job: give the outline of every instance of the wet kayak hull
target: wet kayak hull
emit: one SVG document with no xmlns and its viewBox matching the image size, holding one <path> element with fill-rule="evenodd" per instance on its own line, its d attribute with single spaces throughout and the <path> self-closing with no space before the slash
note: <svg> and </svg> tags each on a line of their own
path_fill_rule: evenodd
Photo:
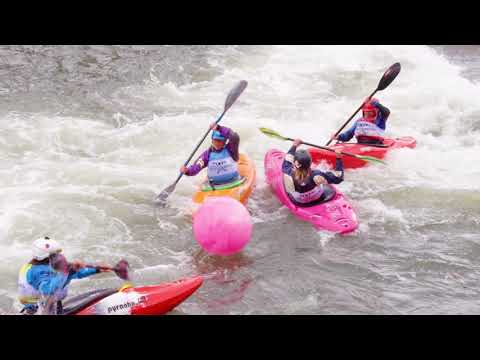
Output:
<svg viewBox="0 0 480 360">
<path fill-rule="evenodd" d="M 385 147 L 378 147 L 374 145 L 351 143 L 341 143 L 331 146 L 332 149 L 336 149 L 358 155 L 371 156 L 380 159 L 384 159 L 385 157 L 391 150 L 401 148 L 416 148 L 416 140 L 411 137 L 403 137 L 395 139 L 388 138 L 384 140 Z M 334 152 L 324 150 L 316 148 L 309 148 L 308 150 L 312 157 L 312 162 L 315 164 L 326 163 L 327 167 L 334 168 L 335 166 L 336 156 Z M 348 156 L 343 156 L 344 169 L 353 169 L 360 168 L 368 164 L 365 161 Z"/>
<path fill-rule="evenodd" d="M 172 310 L 193 294 L 203 283 L 203 277 L 199 276 L 198 277 L 188 278 L 173 282 L 150 286 L 136 287 L 127 287 L 114 292 L 107 296 L 70 314 L 73 315 L 162 315 Z"/>
</svg>

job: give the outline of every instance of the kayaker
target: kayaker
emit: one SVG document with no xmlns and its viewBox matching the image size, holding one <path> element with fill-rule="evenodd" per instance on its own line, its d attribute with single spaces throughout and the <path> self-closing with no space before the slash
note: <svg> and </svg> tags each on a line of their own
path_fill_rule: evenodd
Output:
<svg viewBox="0 0 480 360">
<path fill-rule="evenodd" d="M 374 98 L 365 103 L 365 104 L 362 108 L 363 116 L 355 122 L 355 123 L 350 129 L 339 135 L 337 137 L 333 136 L 333 140 L 337 140 L 341 142 L 348 142 L 354 135 L 356 138 L 358 143 L 371 144 L 383 144 L 384 136 L 384 132 L 386 128 L 386 122 L 390 114 L 390 110 L 386 107 L 380 104 L 379 100 Z"/>
<path fill-rule="evenodd" d="M 211 185 L 220 185 L 229 183 L 237 180 L 241 177 L 238 170 L 239 150 L 239 144 L 240 140 L 239 135 L 229 128 L 212 123 L 209 128 L 213 130 L 212 137 L 212 146 L 204 152 L 197 160 L 194 164 L 188 167 L 182 166 L 179 170 L 188 176 L 196 176 L 203 168 L 207 167 L 207 176 Z"/>
<path fill-rule="evenodd" d="M 18 285 L 19 299 L 24 306 L 21 312 L 31 315 L 35 314 L 38 310 L 40 305 L 46 306 L 46 302 L 54 302 L 57 307 L 57 313 L 61 313 L 61 302 L 67 295 L 68 289 L 68 285 L 72 279 L 80 279 L 105 271 L 100 268 L 85 267 L 83 263 L 76 261 L 69 264 L 61 253 L 62 251 L 60 244 L 56 241 L 47 237 L 34 240 L 33 247 L 33 259 L 28 263 L 22 266 L 19 273 Z"/>
<path fill-rule="evenodd" d="M 298 206 L 310 206 L 327 201 L 335 195 L 335 190 L 327 184 L 339 184 L 344 180 L 343 163 L 340 150 L 336 150 L 336 166 L 334 171 L 324 172 L 317 170 L 312 170 L 311 166 L 312 160 L 308 150 L 297 150 L 297 147 L 303 142 L 297 138 L 286 155 L 282 165 L 282 171 L 284 174 L 284 182 L 286 191 L 292 201 Z"/>
</svg>

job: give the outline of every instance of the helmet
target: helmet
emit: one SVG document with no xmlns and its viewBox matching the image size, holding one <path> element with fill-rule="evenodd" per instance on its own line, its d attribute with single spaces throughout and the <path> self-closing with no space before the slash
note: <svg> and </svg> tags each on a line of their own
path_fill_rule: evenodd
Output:
<svg viewBox="0 0 480 360">
<path fill-rule="evenodd" d="M 310 168 L 312 161 L 310 154 L 307 150 L 299 150 L 295 152 L 294 161 L 299 163 L 297 164 L 294 165 L 298 168 L 301 168 L 306 169 Z"/>
<path fill-rule="evenodd" d="M 33 246 L 33 258 L 40 261 L 46 259 L 52 254 L 57 253 L 62 251 L 60 244 L 54 240 L 53 240 L 48 237 L 43 237 L 45 238 L 40 238 L 34 241 Z"/>
<path fill-rule="evenodd" d="M 368 121 L 370 120 L 371 121 L 375 120 L 378 114 L 378 109 L 372 104 L 379 101 L 376 99 L 371 99 L 371 100 L 364 104 L 364 105 L 362 108 L 364 118 Z M 364 113 L 368 111 L 372 111 L 376 114 L 372 117 L 373 116 L 366 117 Z"/>
<path fill-rule="evenodd" d="M 215 140 L 226 141 L 226 139 L 219 131 L 215 130 L 216 131 L 213 131 L 212 135 L 212 139 Z"/>
</svg>

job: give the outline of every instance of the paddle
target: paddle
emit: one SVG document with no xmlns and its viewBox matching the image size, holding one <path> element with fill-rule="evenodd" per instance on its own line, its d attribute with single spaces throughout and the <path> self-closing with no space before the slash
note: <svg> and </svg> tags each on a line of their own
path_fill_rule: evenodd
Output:
<svg viewBox="0 0 480 360">
<path fill-rule="evenodd" d="M 102 266 L 90 265 L 88 264 L 84 266 L 89 267 L 91 267 L 96 268 L 100 270 L 107 271 L 113 271 L 120 279 L 128 281 L 129 279 L 129 275 L 128 271 L 129 267 L 129 263 L 126 260 L 122 259 L 113 267 L 109 266 Z"/>
<path fill-rule="evenodd" d="M 230 107 L 232 106 L 248 85 L 248 81 L 242 80 L 231 90 L 226 99 L 223 112 L 217 120 L 216 123 L 217 125 L 221 120 Z M 154 203 L 158 205 L 165 206 L 166 201 L 169 196 L 175 189 L 176 185 L 184 174 L 181 172 L 173 184 L 172 184 L 166 188 L 155 198 Z M 210 132 L 210 128 L 198 143 L 194 150 L 189 157 L 183 166 L 187 166 L 189 162 Z"/>
<path fill-rule="evenodd" d="M 385 148 L 389 148 L 391 145 L 390 146 L 385 144 L 378 144 L 362 143 L 361 145 L 367 146 L 370 147 Z M 358 143 L 342 142 L 342 145 L 358 145 Z"/>
<path fill-rule="evenodd" d="M 374 157 L 368 156 L 363 156 L 350 153 L 346 152 L 341 152 L 342 155 L 344 155 L 357 158 L 358 159 L 368 162 L 380 163 L 385 165 L 386 163 L 383 161 Z M 266 128 L 259 128 L 260 131 L 267 136 L 283 140 L 290 141 L 294 141 L 294 139 L 285 137 L 281 135 L 273 130 Z M 333 152 L 336 152 L 333 149 L 326 147 L 305 142 L 301 143 L 309 146 L 318 148 Z"/>
<path fill-rule="evenodd" d="M 383 90 L 389 86 L 401 71 L 401 67 L 400 63 L 395 63 L 386 71 L 380 80 L 378 85 L 374 92 L 366 99 L 370 100 L 377 92 Z M 353 118 L 362 108 L 366 102 L 363 102 L 362 104 L 354 113 L 343 125 L 335 134 L 334 137 L 338 136 L 341 132 Z M 330 139 L 325 146 L 328 146 L 334 139 Z"/>
<path fill-rule="evenodd" d="M 82 267 L 87 267 L 94 268 L 105 271 L 113 271 L 120 278 L 124 280 L 129 280 L 129 276 L 128 272 L 129 264 L 126 260 L 122 259 L 114 267 L 110 266 L 101 266 L 96 265 L 86 264 Z M 60 254 L 56 254 L 51 256 L 50 263 L 53 269 L 67 273 L 69 272 L 73 265 L 69 263 L 66 259 L 64 255 Z"/>
</svg>

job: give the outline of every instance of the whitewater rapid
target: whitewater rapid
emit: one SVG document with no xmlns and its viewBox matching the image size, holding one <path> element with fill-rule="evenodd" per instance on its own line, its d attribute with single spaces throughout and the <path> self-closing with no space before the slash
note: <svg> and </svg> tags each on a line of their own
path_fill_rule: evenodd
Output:
<svg viewBox="0 0 480 360">
<path fill-rule="evenodd" d="M 29 259 L 31 241 L 46 234 L 63 242 L 66 256 L 92 262 L 115 262 L 125 256 L 133 267 L 135 283 L 152 284 L 202 272 L 211 277 L 194 297 L 179 307 L 179 312 L 188 314 L 407 313 L 479 313 L 478 296 L 480 241 L 480 168 L 478 164 L 480 120 L 480 85 L 462 76 L 464 68 L 429 46 L 313 46 L 67 47 L 3 47 L 0 51 L 2 63 L 0 74 L 0 220 L 0 311 L 13 313 L 18 268 Z M 396 61 L 402 63 L 402 71 L 390 87 L 375 96 L 393 112 L 388 121 L 387 136 L 415 136 L 418 148 L 393 151 L 386 159 L 388 166 L 375 166 L 347 172 L 340 188 L 357 211 L 361 227 L 355 234 L 344 237 L 322 233 L 295 219 L 278 201 L 264 182 L 263 157 L 269 148 L 288 149 L 289 143 L 265 137 L 257 127 L 269 127 L 287 136 L 322 145 L 376 87 L 383 72 Z M 242 254 L 225 260 L 205 255 L 192 237 L 191 196 L 201 177 L 181 179 L 165 210 L 152 207 L 152 197 L 175 180 L 179 169 L 211 122 L 221 113 L 227 93 L 238 80 L 248 80 L 249 86 L 221 122 L 241 135 L 240 149 L 254 160 L 257 167 L 257 187 L 248 205 L 255 223 L 252 240 Z M 72 294 L 100 287 L 120 285 L 120 280 L 104 275 L 71 284 Z"/>
</svg>

